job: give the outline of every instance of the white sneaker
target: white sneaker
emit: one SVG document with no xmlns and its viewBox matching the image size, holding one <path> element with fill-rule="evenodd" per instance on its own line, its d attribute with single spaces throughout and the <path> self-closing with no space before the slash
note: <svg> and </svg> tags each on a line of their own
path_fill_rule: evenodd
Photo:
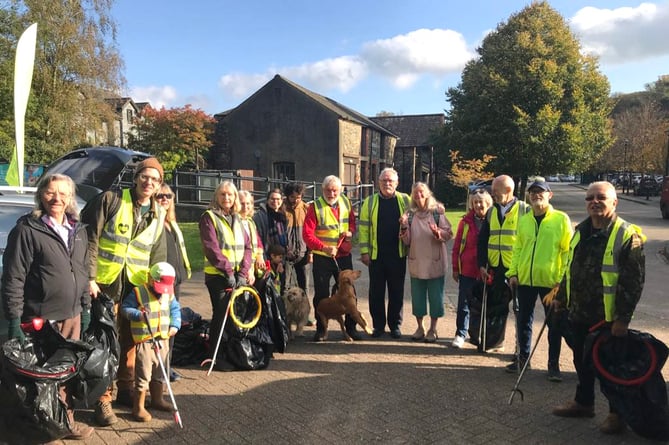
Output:
<svg viewBox="0 0 669 445">
<path fill-rule="evenodd" d="M 455 337 L 452 343 L 452 347 L 457 348 L 459 349 L 463 347 L 465 342 L 465 338 L 459 335 Z"/>
</svg>

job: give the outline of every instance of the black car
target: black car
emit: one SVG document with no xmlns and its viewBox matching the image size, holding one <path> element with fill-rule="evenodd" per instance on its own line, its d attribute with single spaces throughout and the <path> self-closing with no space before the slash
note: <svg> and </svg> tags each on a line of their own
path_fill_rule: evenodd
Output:
<svg viewBox="0 0 669 445">
<path fill-rule="evenodd" d="M 634 186 L 634 194 L 638 196 L 658 196 L 660 193 L 661 187 L 654 178 L 650 177 L 645 177 L 640 180 L 640 182 Z"/>
<path fill-rule="evenodd" d="M 132 173 L 136 164 L 149 157 L 149 154 L 116 147 L 93 147 L 74 150 L 49 165 L 46 171 L 52 173 L 60 173 L 70 176 L 77 185 L 77 194 L 86 202 L 101 192 L 112 188 L 127 187 L 132 184 Z"/>
</svg>

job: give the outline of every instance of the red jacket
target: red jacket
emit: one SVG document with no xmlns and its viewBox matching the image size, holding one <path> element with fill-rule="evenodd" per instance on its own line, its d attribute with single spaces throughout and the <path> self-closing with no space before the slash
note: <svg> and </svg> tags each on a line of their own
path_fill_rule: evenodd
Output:
<svg viewBox="0 0 669 445">
<path fill-rule="evenodd" d="M 467 277 L 479 279 L 480 275 L 477 260 L 477 243 L 479 234 L 479 230 L 476 225 L 474 211 L 470 210 L 459 222 L 452 249 L 452 263 L 453 271 L 459 274 Z M 467 225 L 467 233 L 463 242 L 463 233 Z"/>
</svg>

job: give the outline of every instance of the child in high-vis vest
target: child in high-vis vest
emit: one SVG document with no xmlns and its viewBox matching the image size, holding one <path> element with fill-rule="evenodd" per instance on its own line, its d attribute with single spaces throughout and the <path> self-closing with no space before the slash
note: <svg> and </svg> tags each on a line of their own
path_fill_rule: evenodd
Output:
<svg viewBox="0 0 669 445">
<path fill-rule="evenodd" d="M 176 334 L 181 325 L 181 315 L 180 306 L 174 295 L 174 282 L 176 273 L 173 267 L 167 262 L 161 262 L 152 266 L 148 275 L 148 281 L 145 285 L 135 287 L 124 299 L 122 305 L 122 315 L 129 320 L 136 353 L 135 366 L 135 395 L 132 413 L 134 419 L 140 422 L 149 422 L 152 418 L 151 414 L 145 409 L 146 391 L 150 390 L 151 400 L 151 407 L 163 411 L 172 411 L 172 405 L 163 400 L 163 389 L 165 381 L 158 358 L 154 352 L 151 333 L 154 335 L 154 341 L 159 343 L 161 357 L 165 367 L 169 348 L 168 338 Z M 150 325 L 150 330 L 146 322 L 147 318 Z"/>
</svg>

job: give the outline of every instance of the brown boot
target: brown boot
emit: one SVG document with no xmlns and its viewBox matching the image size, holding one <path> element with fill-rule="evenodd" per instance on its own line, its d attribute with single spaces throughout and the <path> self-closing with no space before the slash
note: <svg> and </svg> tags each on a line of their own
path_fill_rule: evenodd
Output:
<svg viewBox="0 0 669 445">
<path fill-rule="evenodd" d="M 96 404 L 95 410 L 94 417 L 99 426 L 108 426 L 116 423 L 118 420 L 117 416 L 115 415 L 113 411 L 111 402 L 107 401 L 101 401 Z"/>
<path fill-rule="evenodd" d="M 163 393 L 164 391 L 162 382 L 155 382 L 150 382 L 151 407 L 163 411 L 170 412 L 174 411 L 172 405 L 166 402 L 163 398 Z"/>
<path fill-rule="evenodd" d="M 586 417 L 590 418 L 595 416 L 594 406 L 588 406 L 582 405 L 572 399 L 571 401 L 567 402 L 564 404 L 554 408 L 552 412 L 554 416 L 565 417 Z"/>
<path fill-rule="evenodd" d="M 133 418 L 139 422 L 148 422 L 152 420 L 151 414 L 146 410 L 144 405 L 146 396 L 146 391 L 136 391 L 134 403 L 132 412 Z"/>
<path fill-rule="evenodd" d="M 625 422 L 621 419 L 619 415 L 615 413 L 609 413 L 609 414 L 603 423 L 599 427 L 600 431 L 604 434 L 620 434 L 625 430 L 626 426 Z"/>
</svg>

